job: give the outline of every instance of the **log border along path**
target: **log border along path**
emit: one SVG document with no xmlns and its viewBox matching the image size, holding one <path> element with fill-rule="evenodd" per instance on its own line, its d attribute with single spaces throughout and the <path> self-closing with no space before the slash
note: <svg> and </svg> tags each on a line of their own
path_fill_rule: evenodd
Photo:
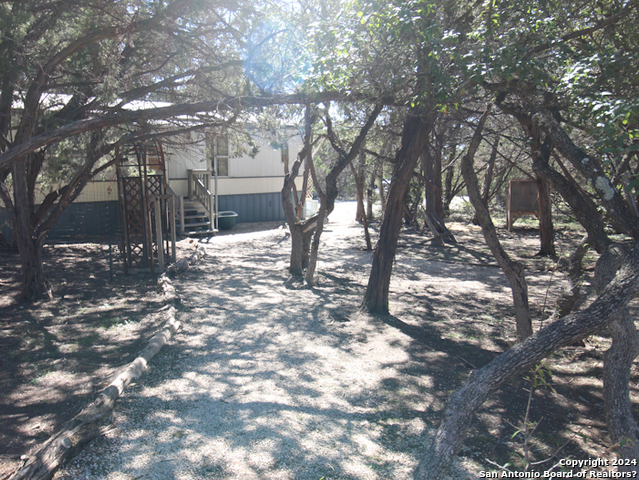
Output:
<svg viewBox="0 0 639 480">
<path fill-rule="evenodd" d="M 150 361 L 174 336 L 180 328 L 180 323 L 176 318 L 177 309 L 173 306 L 181 303 L 170 278 L 185 271 L 189 266 L 194 265 L 205 255 L 204 249 L 197 247 L 194 253 L 187 259 L 182 259 L 159 277 L 158 284 L 166 304 L 158 313 L 165 318 L 164 326 L 155 334 L 133 362 L 121 371 L 110 385 L 98 394 L 97 398 L 73 418 L 64 424 L 62 428 L 31 453 L 21 457 L 22 463 L 10 476 L 8 480 L 47 480 L 53 477 L 58 469 L 70 458 L 77 453 L 88 443 L 105 432 L 112 418 L 112 414 L 118 400 L 133 381 L 139 378 L 147 367 Z"/>
</svg>

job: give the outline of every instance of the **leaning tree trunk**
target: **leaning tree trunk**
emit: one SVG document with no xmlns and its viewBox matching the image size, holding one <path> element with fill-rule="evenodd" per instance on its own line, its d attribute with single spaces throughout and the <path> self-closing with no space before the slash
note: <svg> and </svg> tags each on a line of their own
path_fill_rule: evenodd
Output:
<svg viewBox="0 0 639 480">
<path fill-rule="evenodd" d="M 311 172 L 315 186 L 321 198 L 321 204 L 319 214 L 319 220 L 312 240 L 309 260 L 305 278 L 307 285 L 311 287 L 313 286 L 321 235 L 323 231 L 323 223 L 326 217 L 333 211 L 335 202 L 338 195 L 337 178 L 347 166 L 349 166 L 362 147 L 369 131 L 374 124 L 379 114 L 384 106 L 378 103 L 374 108 L 352 145 L 350 150 L 347 152 L 342 151 L 337 142 L 335 134 L 332 129 L 332 124 L 327 116 L 327 122 L 328 136 L 333 146 L 340 153 L 340 157 L 338 161 L 325 178 L 325 192 L 320 187 L 315 170 L 311 165 Z"/>
<path fill-rule="evenodd" d="M 450 466 L 454 457 L 462 447 L 465 435 L 475 414 L 483 404 L 503 383 L 528 370 L 561 347 L 570 345 L 600 331 L 607 326 L 614 316 L 620 313 L 639 291 L 639 244 L 637 244 L 625 260 L 623 267 L 599 297 L 586 309 L 559 319 L 539 331 L 525 341 L 518 344 L 485 366 L 473 372 L 464 386 L 452 394 L 447 403 L 440 426 L 428 450 L 421 460 L 414 474 L 414 480 L 429 480 L 443 478 Z"/>
<path fill-rule="evenodd" d="M 633 215 L 619 191 L 613 187 L 603 168 L 601 160 L 596 154 L 589 155 L 574 144 L 570 137 L 554 117 L 546 112 L 538 112 L 533 117 L 533 122 L 536 128 L 545 132 L 552 141 L 554 146 L 587 180 L 599 198 L 609 217 L 611 225 L 635 239 L 639 239 L 639 218 Z"/>
<path fill-rule="evenodd" d="M 551 167 L 547 162 L 534 162 L 533 167 L 534 172 L 548 180 L 553 189 L 559 193 L 562 197 L 570 206 L 580 224 L 584 227 L 588 234 L 589 242 L 594 249 L 602 254 L 611 242 L 605 231 L 605 225 L 595 203 L 583 195 L 573 183 Z"/>
<path fill-rule="evenodd" d="M 323 232 L 326 216 L 327 218 L 327 210 L 326 203 L 322 200 L 318 213 L 318 218 L 320 219 L 317 223 L 310 245 L 310 253 L 308 265 L 305 275 L 305 280 L 308 287 L 314 287 L 315 273 L 319 251 L 320 239 Z"/>
<path fill-rule="evenodd" d="M 639 428 L 633 414 L 633 405 L 630 398 L 629 391 L 630 376 L 634 360 L 639 354 L 639 339 L 633 318 L 628 309 L 624 308 L 616 315 L 612 319 L 608 325 L 612 341 L 611 346 L 604 355 L 603 382 L 604 411 L 612 443 L 621 458 L 630 460 L 639 458 Z M 626 256 L 627 250 L 623 245 L 612 244 L 598 260 L 595 270 L 595 287 L 599 294 L 612 279 Z M 620 465 L 619 471 L 639 471 L 639 465 Z"/>
<path fill-rule="evenodd" d="M 508 279 L 511 287 L 516 318 L 516 332 L 519 342 L 532 335 L 531 317 L 528 299 L 527 285 L 523 266 L 510 258 L 501 245 L 498 238 L 486 204 L 481 197 L 479 189 L 477 176 L 473 165 L 473 158 L 481 142 L 481 133 L 486 119 L 490 111 L 490 106 L 481 119 L 472 139 L 468 152 L 462 159 L 461 163 L 463 176 L 471 202 L 475 208 L 476 216 L 481 227 L 485 240 L 497 262 Z"/>
<path fill-rule="evenodd" d="M 490 195 L 491 185 L 493 181 L 494 171 L 495 164 L 498 151 L 499 142 L 495 141 L 492 147 L 491 154 L 488 161 L 486 172 L 484 176 L 481 191 L 481 198 L 483 199 L 484 203 L 488 204 L 490 199 Z M 475 225 L 479 225 L 476 213 L 471 222 Z"/>
<path fill-rule="evenodd" d="M 424 149 L 428 135 L 434 123 L 434 113 L 428 111 L 424 117 L 419 110 L 411 109 L 405 121 L 402 136 L 402 144 L 395 158 L 392 181 L 386 202 L 385 210 L 380 230 L 378 243 L 374 253 L 372 267 L 361 309 L 369 313 L 389 313 L 389 290 L 393 264 L 410 181 L 415 167 Z"/>
</svg>

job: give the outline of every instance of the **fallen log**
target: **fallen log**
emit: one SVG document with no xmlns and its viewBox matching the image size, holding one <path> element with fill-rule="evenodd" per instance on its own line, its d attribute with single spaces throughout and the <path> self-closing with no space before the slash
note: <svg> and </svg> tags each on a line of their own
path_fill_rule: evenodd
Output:
<svg viewBox="0 0 639 480">
<path fill-rule="evenodd" d="M 203 247 L 198 245 L 195 250 L 188 259 L 184 258 L 174 263 L 167 268 L 165 272 L 160 275 L 158 279 L 158 284 L 166 302 L 170 304 L 180 305 L 181 301 L 172 282 L 171 278 L 173 278 L 187 270 L 191 266 L 199 262 L 200 259 L 206 256 L 206 251 Z"/>
<path fill-rule="evenodd" d="M 139 356 L 122 371 L 111 384 L 98 395 L 95 401 L 86 407 L 76 416 L 65 424 L 62 429 L 51 437 L 33 453 L 22 457 L 23 463 L 8 479 L 12 480 L 47 480 L 51 478 L 59 467 L 85 444 L 100 435 L 101 425 L 109 422 L 116 401 L 122 394 L 133 380 L 139 377 L 145 369 L 148 363 L 173 336 L 179 328 L 180 324 L 175 317 L 176 309 L 171 306 L 163 310 L 168 318 L 163 328 L 151 338 L 147 346 L 140 352 Z"/>
<path fill-rule="evenodd" d="M 639 242 L 625 259 L 624 265 L 595 301 L 587 308 L 556 320 L 470 375 L 466 383 L 449 397 L 442 418 L 442 422 L 426 453 L 421 459 L 413 475 L 413 480 L 426 480 L 442 478 L 448 470 L 455 456 L 460 451 L 467 431 L 475 414 L 484 403 L 503 383 L 528 370 L 555 351 L 564 346 L 570 345 L 604 329 L 622 312 L 639 291 Z"/>
</svg>

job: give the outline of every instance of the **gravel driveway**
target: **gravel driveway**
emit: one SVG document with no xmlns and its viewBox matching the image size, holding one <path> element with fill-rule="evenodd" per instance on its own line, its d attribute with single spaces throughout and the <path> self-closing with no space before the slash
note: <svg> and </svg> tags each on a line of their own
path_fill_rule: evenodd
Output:
<svg viewBox="0 0 639 480">
<path fill-rule="evenodd" d="M 412 338 L 378 320 L 356 314 L 368 274 L 372 253 L 363 251 L 364 242 L 361 227 L 353 221 L 355 203 L 338 203 L 324 234 L 320 254 L 318 286 L 311 291 L 290 280 L 287 270 L 291 239 L 284 229 L 219 236 L 204 244 L 209 256 L 176 282 L 185 309 L 178 315 L 183 327 L 173 342 L 154 359 L 147 373 L 127 391 L 116 409 L 116 427 L 91 445 L 58 474 L 56 478 L 125 480 L 152 479 L 409 479 L 421 453 L 425 450 L 432 426 L 439 416 L 429 406 L 424 393 L 433 389 L 433 378 L 416 374 Z M 465 473 L 457 469 L 450 478 L 468 478 Z"/>
</svg>

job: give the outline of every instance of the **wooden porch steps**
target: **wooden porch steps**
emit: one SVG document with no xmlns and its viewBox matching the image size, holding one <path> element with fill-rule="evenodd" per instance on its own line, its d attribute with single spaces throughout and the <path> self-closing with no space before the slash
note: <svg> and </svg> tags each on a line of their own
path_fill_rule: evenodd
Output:
<svg viewBox="0 0 639 480">
<path fill-rule="evenodd" d="M 193 201 L 186 198 L 184 200 L 184 235 L 191 237 L 209 237 L 215 235 L 218 231 L 212 227 L 212 222 L 208 215 L 207 211 L 201 203 L 197 201 Z"/>
</svg>

